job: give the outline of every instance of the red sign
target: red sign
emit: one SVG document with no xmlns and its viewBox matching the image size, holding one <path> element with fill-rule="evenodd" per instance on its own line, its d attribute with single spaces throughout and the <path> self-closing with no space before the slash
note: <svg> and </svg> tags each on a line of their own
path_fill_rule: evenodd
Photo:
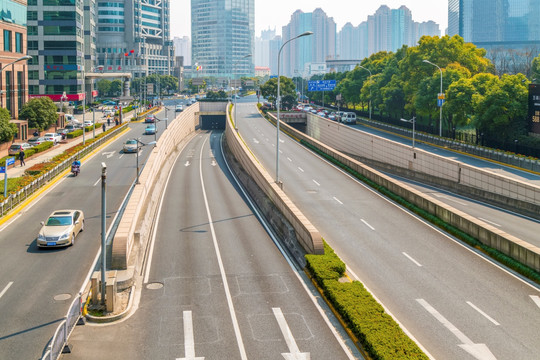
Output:
<svg viewBox="0 0 540 360">
<path fill-rule="evenodd" d="M 98 90 L 93 90 L 92 93 L 92 97 L 97 97 L 98 95 Z"/>
<path fill-rule="evenodd" d="M 62 100 L 62 94 L 41 94 L 37 95 L 29 95 L 30 100 L 31 99 L 33 98 L 48 97 L 55 102 L 61 102 Z M 80 101 L 84 99 L 84 93 L 79 93 L 81 94 L 68 94 L 64 97 L 63 101 Z"/>
</svg>

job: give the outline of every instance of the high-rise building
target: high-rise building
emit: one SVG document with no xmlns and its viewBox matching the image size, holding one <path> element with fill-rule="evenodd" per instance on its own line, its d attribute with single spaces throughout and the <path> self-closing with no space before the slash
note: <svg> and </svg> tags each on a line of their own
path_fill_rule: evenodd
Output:
<svg viewBox="0 0 540 360">
<path fill-rule="evenodd" d="M 540 48 L 540 0 L 449 0 L 448 9 L 448 35 L 452 36 L 457 34 L 463 37 L 466 42 L 471 42 L 480 47 L 488 49 L 493 48 L 520 49 L 527 48 Z"/>
<path fill-rule="evenodd" d="M 173 38 L 173 42 L 175 50 L 175 56 L 179 56 L 183 57 L 183 66 L 191 66 L 191 41 L 189 37 L 187 36 L 183 36 L 182 38 L 176 37 Z"/>
<path fill-rule="evenodd" d="M 254 0 L 191 0 L 192 63 L 199 67 L 198 75 L 227 78 L 228 77 L 253 76 L 254 72 L 255 32 L 254 7 Z"/>
<path fill-rule="evenodd" d="M 68 100 L 73 101 L 83 101 L 85 90 L 87 94 L 86 98 L 89 102 L 97 93 L 94 89 L 94 80 L 87 80 L 87 86 L 84 87 L 83 73 L 92 71 L 95 58 L 95 41 L 96 37 L 95 26 L 96 13 L 95 8 L 95 0 L 28 0 L 28 54 L 33 57 L 29 63 L 28 80 L 30 97 L 48 96 L 54 101 Z"/>
<path fill-rule="evenodd" d="M 254 62 L 256 67 L 269 67 L 270 63 L 270 41 L 275 38 L 275 29 L 273 30 L 268 29 L 261 31 L 261 37 L 256 37 L 255 42 L 255 51 Z"/>
<path fill-rule="evenodd" d="M 0 106 L 5 108 L 11 113 L 11 117 L 17 119 L 19 111 L 22 106 L 28 99 L 27 70 L 28 66 L 26 60 L 16 61 L 26 55 L 27 49 L 27 5 L 26 0 L 5 0 L 0 3 L 0 10 L 2 13 L 0 20 L 0 27 L 2 34 L 3 47 L 0 51 L 0 67 L 4 69 L 0 74 Z"/>
<path fill-rule="evenodd" d="M 97 25 L 97 66 L 103 66 L 104 71 L 130 72 L 134 78 L 156 73 L 168 76 L 173 73 L 175 58 L 173 42 L 170 38 L 170 0 L 112 0 L 108 1 L 99 1 L 97 5 L 98 20 Z"/>
<path fill-rule="evenodd" d="M 282 54 L 283 67 L 280 73 L 286 76 L 294 76 L 299 73 L 303 73 L 311 68 L 309 64 L 323 63 L 328 59 L 334 59 L 336 56 L 336 24 L 332 18 L 327 16 L 323 9 L 317 8 L 311 13 L 305 13 L 300 10 L 295 11 L 292 15 L 289 23 L 282 28 L 282 36 L 284 42 L 301 34 L 307 31 L 312 31 L 314 35 L 300 38 L 291 43 L 287 44 L 283 49 Z"/>
</svg>

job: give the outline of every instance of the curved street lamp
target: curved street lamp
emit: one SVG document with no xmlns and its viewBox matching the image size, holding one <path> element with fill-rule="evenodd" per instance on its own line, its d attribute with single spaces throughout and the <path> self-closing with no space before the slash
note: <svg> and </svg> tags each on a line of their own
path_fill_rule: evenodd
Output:
<svg viewBox="0 0 540 360">
<path fill-rule="evenodd" d="M 284 43 L 282 45 L 279 50 L 278 55 L 277 89 L 277 96 L 276 100 L 277 112 L 277 117 L 276 126 L 277 130 L 276 153 L 276 183 L 278 184 L 280 183 L 279 178 L 279 148 L 280 116 L 280 58 L 283 47 L 290 42 L 297 39 L 301 37 L 312 35 L 314 33 L 311 31 L 307 31 L 295 37 L 290 39 Z"/>
<path fill-rule="evenodd" d="M 372 117 L 372 104 L 371 97 L 372 99 L 371 92 L 371 85 L 369 89 L 370 93 L 369 108 L 369 118 L 371 121 Z M 370 75 L 370 79 L 372 76 L 372 72 L 367 68 L 361 65 L 357 65 L 361 68 L 368 71 Z"/>
<path fill-rule="evenodd" d="M 442 69 L 437 65 L 433 63 L 428 60 L 424 59 L 423 62 L 426 63 L 430 64 L 438 68 L 440 72 L 440 94 L 442 94 L 443 90 L 442 91 L 443 77 Z M 440 117 L 439 136 L 442 137 L 442 105 L 441 103 L 440 110 Z"/>
</svg>

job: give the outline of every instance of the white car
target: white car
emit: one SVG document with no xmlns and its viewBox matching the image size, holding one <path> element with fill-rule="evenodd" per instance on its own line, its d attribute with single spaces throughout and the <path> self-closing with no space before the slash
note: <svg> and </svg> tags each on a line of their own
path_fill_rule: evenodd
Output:
<svg viewBox="0 0 540 360">
<path fill-rule="evenodd" d="M 93 121 L 91 120 L 84 120 L 84 127 L 92 126 L 93 125 Z"/>
<path fill-rule="evenodd" d="M 55 145 L 62 140 L 62 136 L 60 134 L 54 133 L 47 133 L 42 137 L 46 140 L 44 141 L 52 141 Z"/>
</svg>

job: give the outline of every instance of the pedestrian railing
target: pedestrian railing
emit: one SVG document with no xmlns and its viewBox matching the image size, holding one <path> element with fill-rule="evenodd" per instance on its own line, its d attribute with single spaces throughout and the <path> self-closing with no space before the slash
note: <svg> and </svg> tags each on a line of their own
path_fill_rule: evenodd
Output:
<svg viewBox="0 0 540 360">
<path fill-rule="evenodd" d="M 128 121 L 106 135 L 96 140 L 57 165 L 52 169 L 48 171 L 14 194 L 11 194 L 0 203 L 0 218 L 4 216 L 20 204 L 43 186 L 49 182 L 69 167 L 76 158 L 80 159 L 81 158 L 100 146 L 111 138 L 115 136 L 122 131 L 128 126 Z"/>
</svg>

